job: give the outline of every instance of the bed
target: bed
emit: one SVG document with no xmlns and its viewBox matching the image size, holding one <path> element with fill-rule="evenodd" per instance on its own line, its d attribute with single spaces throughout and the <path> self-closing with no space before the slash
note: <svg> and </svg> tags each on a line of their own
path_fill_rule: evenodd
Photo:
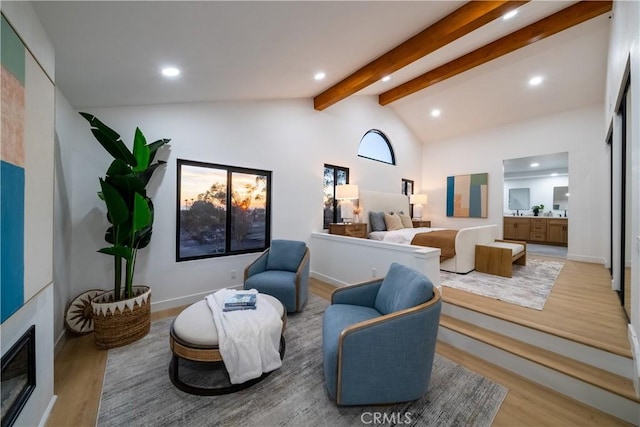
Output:
<svg viewBox="0 0 640 427">
<path fill-rule="evenodd" d="M 498 226 L 493 224 L 489 225 L 462 228 L 453 233 L 449 231 L 452 241 L 447 245 L 438 245 L 444 255 L 440 259 L 440 269 L 457 273 L 467 273 L 475 269 L 475 244 L 487 244 L 495 241 L 498 236 Z M 409 215 L 409 201 L 407 195 L 361 190 L 359 202 L 363 212 L 362 219 L 369 222 L 370 212 L 402 212 Z M 406 228 L 390 231 L 370 231 L 369 238 L 377 241 L 409 245 L 418 243 L 420 236 L 429 241 L 427 233 L 447 233 L 445 228 L 424 228 Z M 439 243 L 444 240 L 438 239 Z"/>
</svg>

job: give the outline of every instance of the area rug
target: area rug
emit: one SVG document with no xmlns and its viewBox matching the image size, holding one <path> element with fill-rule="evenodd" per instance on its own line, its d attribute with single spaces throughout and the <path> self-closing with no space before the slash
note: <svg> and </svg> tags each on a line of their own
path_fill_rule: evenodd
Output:
<svg viewBox="0 0 640 427">
<path fill-rule="evenodd" d="M 459 274 L 440 271 L 440 282 L 443 286 L 454 288 L 538 310 L 542 310 L 551 292 L 553 286 L 564 265 L 562 261 L 550 261 L 528 258 L 526 266 L 513 265 L 513 277 L 509 278 L 473 271 L 467 274 Z"/>
<path fill-rule="evenodd" d="M 348 426 L 372 424 L 375 418 L 377 425 L 446 426 L 490 426 L 508 391 L 502 386 L 436 354 L 429 392 L 421 400 L 397 405 L 368 407 L 338 407 L 327 395 L 322 371 L 321 334 L 322 315 L 327 305 L 327 300 L 312 295 L 303 312 L 289 316 L 285 335 L 287 343 L 283 366 L 258 384 L 234 394 L 210 397 L 189 395 L 175 388 L 170 381 L 168 371 L 171 355 L 169 348 L 168 332 L 172 319 L 165 319 L 153 323 L 149 334 L 140 341 L 125 347 L 109 350 L 97 425 L 102 426 L 306 426 Z"/>
</svg>

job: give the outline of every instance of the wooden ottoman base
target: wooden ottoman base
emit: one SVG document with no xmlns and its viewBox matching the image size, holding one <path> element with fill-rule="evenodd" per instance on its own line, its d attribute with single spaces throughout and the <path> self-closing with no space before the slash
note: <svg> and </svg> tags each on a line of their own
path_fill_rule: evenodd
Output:
<svg viewBox="0 0 640 427">
<path fill-rule="evenodd" d="M 205 347 L 186 343 L 182 341 L 175 335 L 172 326 L 170 337 L 170 346 L 173 354 L 169 369 L 169 377 L 174 386 L 188 394 L 210 396 L 228 394 L 237 392 L 252 386 L 266 378 L 272 372 L 268 372 L 259 377 L 240 384 L 231 384 L 224 363 L 217 346 Z M 181 360 L 187 360 L 197 363 L 208 364 L 213 368 L 222 371 L 226 379 L 226 384 L 213 387 L 203 387 L 185 382 L 180 378 L 179 369 Z M 284 336 L 281 336 L 280 343 L 280 359 L 284 358 L 286 347 Z"/>
<path fill-rule="evenodd" d="M 240 384 L 232 384 L 224 364 L 223 358 L 219 350 L 217 331 L 208 306 L 204 299 L 188 307 L 175 318 L 171 326 L 169 341 L 172 357 L 169 369 L 170 380 L 177 388 L 187 393 L 198 395 L 217 395 L 233 393 L 247 388 L 266 378 L 270 373 L 265 373 L 259 377 Z M 270 295 L 258 294 L 258 304 L 271 304 L 281 316 L 282 326 L 279 349 L 280 358 L 283 359 L 286 349 L 284 334 L 287 319 L 286 310 L 280 301 Z M 191 381 L 185 381 L 185 374 L 181 379 L 180 372 L 181 365 L 185 370 L 189 366 L 200 383 L 205 382 L 206 386 L 195 384 Z"/>
</svg>

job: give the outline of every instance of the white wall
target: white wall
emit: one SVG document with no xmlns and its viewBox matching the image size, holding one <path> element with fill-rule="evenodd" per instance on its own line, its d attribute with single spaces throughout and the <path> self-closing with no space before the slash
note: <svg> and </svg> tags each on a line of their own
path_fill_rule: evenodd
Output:
<svg viewBox="0 0 640 427">
<path fill-rule="evenodd" d="M 151 245 L 138 254 L 136 281 L 152 285 L 152 310 L 184 304 L 214 289 L 241 284 L 243 268 L 257 255 L 243 255 L 175 263 L 176 209 L 176 158 L 272 170 L 272 237 L 310 241 L 310 232 L 322 230 L 323 188 L 323 164 L 328 163 L 350 168 L 350 182 L 370 190 L 400 192 L 401 178 L 419 179 L 421 145 L 393 111 L 379 106 L 374 97 L 353 97 L 323 112 L 315 111 L 309 99 L 272 101 L 211 103 L 95 109 L 87 110 L 121 134 L 130 147 L 135 127 L 139 126 L 149 141 L 161 138 L 172 138 L 170 149 L 161 155 L 169 159 L 166 169 L 156 172 L 149 189 L 155 205 L 155 223 Z M 64 138 L 61 129 L 57 128 L 62 148 L 70 153 L 70 159 L 63 158 L 64 170 L 73 172 L 66 177 L 71 180 L 71 253 L 70 294 L 76 295 L 85 290 L 110 288 L 112 259 L 95 251 L 105 245 L 103 238 L 106 229 L 105 208 L 97 197 L 98 177 L 103 175 L 112 159 L 93 138 L 87 122 L 74 112 L 58 110 L 58 123 L 66 126 Z M 393 144 L 398 165 L 393 166 L 356 157 L 360 138 L 372 127 L 385 132 Z M 231 270 L 238 270 L 238 278 L 231 279 Z"/>
<path fill-rule="evenodd" d="M 568 151 L 569 155 L 569 181 L 571 185 L 568 255 L 570 259 L 601 263 L 608 257 L 608 250 L 603 243 L 608 241 L 608 228 L 602 220 L 608 216 L 608 157 L 602 120 L 603 108 L 599 104 L 594 106 L 524 121 L 476 132 L 452 139 L 427 144 L 423 152 L 423 182 L 430 201 L 423 216 L 431 220 L 433 226 L 457 228 L 496 223 L 502 231 L 504 195 L 503 160 L 508 159 Z M 446 176 L 488 172 L 489 215 L 486 219 L 447 218 L 446 213 Z"/>
<path fill-rule="evenodd" d="M 635 240 L 631 247 L 632 252 L 631 263 L 632 274 L 631 281 L 631 299 L 631 319 L 630 330 L 636 333 L 640 332 L 640 192 L 637 187 L 640 182 L 640 43 L 640 3 L 636 1 L 615 1 L 613 12 L 613 21 L 607 66 L 606 108 L 603 127 L 608 127 L 613 121 L 614 135 L 619 133 L 620 120 L 614 120 L 617 98 L 620 92 L 627 62 L 630 66 L 631 80 L 631 110 L 628 114 L 631 124 L 631 130 L 628 142 L 632 149 L 633 166 L 631 181 L 633 188 L 631 204 L 632 220 L 632 228 L 629 234 Z M 640 346 L 637 341 L 632 343 L 636 362 L 640 363 Z M 614 204 L 619 205 L 620 200 L 613 200 Z"/>
</svg>

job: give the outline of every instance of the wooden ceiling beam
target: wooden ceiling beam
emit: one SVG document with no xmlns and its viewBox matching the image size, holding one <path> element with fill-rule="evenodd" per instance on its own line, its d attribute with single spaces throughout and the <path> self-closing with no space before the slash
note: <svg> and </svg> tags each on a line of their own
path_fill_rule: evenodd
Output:
<svg viewBox="0 0 640 427">
<path fill-rule="evenodd" d="M 472 1 L 464 5 L 442 19 L 371 62 L 336 84 L 314 97 L 314 109 L 322 110 L 372 84 L 378 81 L 383 77 L 392 73 L 463 36 L 475 30 L 501 16 L 508 11 L 517 8 L 530 0 L 523 1 Z"/>
<path fill-rule="evenodd" d="M 379 105 L 386 105 L 442 81 L 533 43 L 600 15 L 609 12 L 612 8 L 612 1 L 581 1 L 558 12 L 456 59 L 385 92 L 379 95 Z"/>
</svg>

